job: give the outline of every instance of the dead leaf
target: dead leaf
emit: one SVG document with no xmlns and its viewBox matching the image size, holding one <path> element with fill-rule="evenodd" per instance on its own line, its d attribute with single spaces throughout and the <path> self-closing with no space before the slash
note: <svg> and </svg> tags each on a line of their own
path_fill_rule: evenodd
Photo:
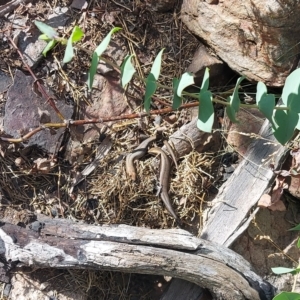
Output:
<svg viewBox="0 0 300 300">
<path fill-rule="evenodd" d="M 31 173 L 33 172 L 37 172 L 45 174 L 49 173 L 50 169 L 54 167 L 55 163 L 54 164 L 53 160 L 46 158 L 39 158 L 34 161 L 34 165 L 31 171 Z"/>
<path fill-rule="evenodd" d="M 263 194 L 259 200 L 258 203 L 258 207 L 267 208 L 271 205 L 271 196 L 267 194 Z"/>
<path fill-rule="evenodd" d="M 273 211 L 285 211 L 286 209 L 284 204 L 280 199 L 281 196 L 283 192 L 283 190 L 288 188 L 288 186 L 285 182 L 285 177 L 280 175 L 275 178 L 275 185 L 271 192 L 271 195 L 267 194 L 263 194 L 258 202 L 258 207 L 267 208 Z"/>
<path fill-rule="evenodd" d="M 298 148 L 299 149 L 294 149 L 290 151 L 291 157 L 292 155 L 293 159 L 291 170 L 292 168 L 294 172 L 293 173 L 296 171 L 299 175 L 300 171 L 300 149 Z"/>
</svg>

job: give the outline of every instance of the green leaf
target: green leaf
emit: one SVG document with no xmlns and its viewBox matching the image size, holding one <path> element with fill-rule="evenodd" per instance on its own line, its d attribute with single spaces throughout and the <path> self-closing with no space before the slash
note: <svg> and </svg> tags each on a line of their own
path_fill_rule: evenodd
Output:
<svg viewBox="0 0 300 300">
<path fill-rule="evenodd" d="M 131 60 L 134 55 L 127 55 L 124 60 L 121 66 L 121 86 L 124 88 L 131 80 L 133 76 L 136 71 L 134 68 L 134 67 L 131 62 Z"/>
<path fill-rule="evenodd" d="M 205 71 L 201 87 L 201 91 L 204 90 L 202 91 L 207 91 L 209 86 L 209 68 L 206 68 Z"/>
<path fill-rule="evenodd" d="M 197 127 L 201 130 L 205 132 L 211 132 L 214 121 L 214 110 L 212 100 L 212 93 L 206 90 L 202 91 L 202 89 L 199 95 L 199 101 Z"/>
<path fill-rule="evenodd" d="M 150 73 L 152 73 L 155 79 L 158 80 L 160 73 L 161 66 L 162 54 L 164 50 L 163 48 L 158 54 L 155 59 L 152 66 Z"/>
<path fill-rule="evenodd" d="M 281 267 L 277 267 L 275 268 L 271 268 L 273 273 L 278 274 L 283 274 L 295 272 L 298 269 L 290 268 Z"/>
<path fill-rule="evenodd" d="M 277 295 L 272 299 L 275 300 L 300 300 L 300 295 L 299 293 L 289 292 L 281 292 L 281 293 Z"/>
<path fill-rule="evenodd" d="M 105 51 L 108 46 L 111 39 L 112 34 L 113 34 L 118 31 L 122 29 L 123 28 L 118 27 L 114 27 L 107 35 L 102 41 L 99 45 L 95 50 L 95 51 L 99 57 L 100 56 L 101 56 L 104 51 Z"/>
<path fill-rule="evenodd" d="M 187 72 L 183 74 L 180 79 L 179 82 L 177 90 L 177 93 L 176 93 L 178 97 L 181 97 L 183 91 L 186 87 L 191 85 L 194 84 L 194 77 L 192 73 Z"/>
<path fill-rule="evenodd" d="M 234 123 L 238 123 L 239 122 L 236 118 L 235 116 L 235 112 L 233 108 L 230 106 L 226 106 L 226 114 L 230 120 Z M 230 101 L 228 96 L 227 100 L 228 102 Z"/>
<path fill-rule="evenodd" d="M 92 56 L 92 59 L 90 69 L 88 75 L 88 80 L 87 82 L 89 90 L 90 92 L 92 89 L 93 83 L 95 74 L 96 74 L 98 64 L 99 60 L 99 58 L 96 52 L 94 52 Z"/>
<path fill-rule="evenodd" d="M 297 247 L 300 248 L 300 238 L 298 238 L 297 243 Z"/>
<path fill-rule="evenodd" d="M 83 33 L 79 27 L 77 26 L 75 26 L 72 31 L 71 35 L 68 40 L 66 49 L 65 50 L 64 58 L 63 59 L 63 63 L 67 63 L 71 61 L 74 55 L 73 44 L 73 43 L 78 41 L 82 38 L 83 34 Z"/>
<path fill-rule="evenodd" d="M 45 34 L 50 39 L 56 39 L 58 37 L 58 33 L 50 26 L 42 22 L 35 20 L 34 22 L 35 24 L 41 32 Z"/>
<path fill-rule="evenodd" d="M 276 139 L 283 145 L 291 139 L 294 133 L 294 132 L 299 120 L 299 114 L 293 111 L 276 110 L 274 115 L 273 118 L 273 122 L 275 123 L 275 127 L 273 127 L 273 133 Z"/>
<path fill-rule="evenodd" d="M 298 225 L 290 229 L 289 230 L 289 231 L 300 230 L 300 224 L 298 224 Z"/>
<path fill-rule="evenodd" d="M 239 94 L 238 94 L 240 83 L 246 78 L 243 76 L 239 78 L 238 79 L 233 93 L 230 97 L 229 95 L 230 100 L 229 101 L 231 106 L 235 112 L 236 114 L 239 110 L 240 106 L 240 101 Z"/>
<path fill-rule="evenodd" d="M 295 70 L 286 78 L 285 85 L 284 84 L 282 95 L 282 100 L 285 105 L 295 112 L 300 113 L 300 70 L 299 68 Z"/>
<path fill-rule="evenodd" d="M 259 109 L 271 123 L 274 127 L 273 120 L 273 112 L 275 105 L 275 96 L 272 94 L 267 94 L 267 88 L 264 83 L 260 82 L 257 85 L 256 102 L 259 108 Z"/>
<path fill-rule="evenodd" d="M 172 109 L 176 110 L 177 109 L 180 107 L 182 102 L 181 97 L 180 98 L 177 94 L 177 91 L 179 83 L 179 79 L 177 78 L 173 78 L 172 83 L 173 83 L 172 87 L 173 93 L 173 100 Z"/>
<path fill-rule="evenodd" d="M 157 88 L 157 84 L 156 79 L 152 73 L 150 73 L 147 78 L 146 81 L 146 88 L 144 100 L 144 107 L 147 113 L 150 111 L 151 98 L 155 92 Z"/>
<path fill-rule="evenodd" d="M 74 43 L 80 41 L 84 34 L 82 30 L 77 26 L 75 26 L 72 31 L 72 33 L 70 37 L 72 41 L 72 43 Z"/>
<path fill-rule="evenodd" d="M 116 27 L 112 29 L 99 45 L 95 50 L 92 57 L 91 66 L 88 75 L 88 79 L 87 83 L 88 85 L 89 91 L 91 91 L 95 73 L 96 75 L 97 65 L 98 67 L 99 58 L 106 49 L 108 47 L 112 34 L 122 29 L 120 27 Z"/>
<path fill-rule="evenodd" d="M 46 34 L 43 34 L 38 37 L 39 40 L 43 40 L 49 42 L 47 41 L 53 40 L 49 38 Z"/>
<path fill-rule="evenodd" d="M 55 40 L 50 40 L 44 49 L 42 53 L 45 57 L 46 55 L 57 43 L 57 41 Z"/>
<path fill-rule="evenodd" d="M 68 40 L 66 49 L 65 50 L 63 61 L 63 63 L 67 63 L 71 61 L 74 55 L 74 52 L 71 38 L 71 36 Z"/>
</svg>

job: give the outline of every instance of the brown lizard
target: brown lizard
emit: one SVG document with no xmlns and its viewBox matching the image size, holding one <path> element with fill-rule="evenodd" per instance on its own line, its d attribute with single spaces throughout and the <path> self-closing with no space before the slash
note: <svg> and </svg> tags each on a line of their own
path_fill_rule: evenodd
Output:
<svg viewBox="0 0 300 300">
<path fill-rule="evenodd" d="M 126 171 L 129 176 L 135 181 L 137 176 L 136 169 L 134 165 L 134 161 L 137 159 L 139 159 L 146 154 L 147 149 L 148 145 L 156 139 L 156 135 L 150 137 L 145 140 L 135 149 L 131 153 L 126 156 Z"/>
<path fill-rule="evenodd" d="M 179 218 L 177 216 L 171 204 L 168 192 L 169 191 L 170 173 L 170 167 L 171 167 L 169 159 L 167 155 L 162 149 L 158 148 L 154 147 L 156 148 L 152 148 L 147 152 L 154 155 L 159 154 L 161 157 L 160 175 L 159 178 L 160 184 L 160 188 L 159 193 L 161 198 L 170 214 L 174 217 L 176 221 L 180 224 Z"/>
</svg>

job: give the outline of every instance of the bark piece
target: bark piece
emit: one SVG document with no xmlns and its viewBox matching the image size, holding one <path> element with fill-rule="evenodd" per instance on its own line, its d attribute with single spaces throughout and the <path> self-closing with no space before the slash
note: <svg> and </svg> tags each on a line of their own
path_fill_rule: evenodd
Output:
<svg viewBox="0 0 300 300">
<path fill-rule="evenodd" d="M 158 274 L 181 278 L 201 285 L 207 288 L 219 299 L 260 299 L 259 293 L 272 293 L 272 287 L 253 272 L 249 264 L 240 256 L 226 248 L 194 237 L 186 231 L 174 229 L 168 230 L 153 230 L 122 225 L 106 226 L 98 226 L 82 224 L 60 219 L 53 220 L 49 218 L 38 216 L 38 220 L 42 225 L 39 232 L 8 223 L 2 223 L 0 230 L 0 250 L 5 261 L 9 261 L 17 266 L 22 265 L 40 268 L 86 268 L 150 274 Z M 183 246 L 190 240 L 194 241 L 194 251 L 182 250 Z M 182 245 L 177 248 L 177 244 Z M 170 249 L 170 245 L 175 249 Z"/>
<path fill-rule="evenodd" d="M 287 76 L 296 66 L 298 61 L 300 25 L 298 21 L 298 16 L 300 12 L 300 7 L 298 2 L 290 0 L 285 2 L 284 5 L 279 1 L 268 0 L 263 2 L 258 0 L 249 0 L 238 2 L 233 0 L 221 1 L 212 5 L 207 1 L 191 0 L 184 0 L 181 12 L 181 19 L 185 23 L 189 30 L 202 39 L 214 50 L 216 54 L 234 70 L 244 75 L 249 79 L 257 81 L 262 81 L 271 86 L 282 86 Z"/>
</svg>

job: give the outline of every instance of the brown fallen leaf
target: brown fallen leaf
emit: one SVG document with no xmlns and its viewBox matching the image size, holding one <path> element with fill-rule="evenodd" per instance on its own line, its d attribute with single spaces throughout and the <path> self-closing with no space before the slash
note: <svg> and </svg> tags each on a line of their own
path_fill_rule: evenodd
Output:
<svg viewBox="0 0 300 300">
<path fill-rule="evenodd" d="M 265 194 L 263 194 L 258 202 L 258 207 L 267 208 L 273 211 L 285 211 L 286 209 L 284 204 L 280 199 L 281 196 L 283 192 L 283 190 L 288 188 L 288 186 L 285 182 L 285 177 L 280 175 L 278 175 L 275 179 L 275 185 L 271 192 L 271 195 Z"/>
<path fill-rule="evenodd" d="M 34 161 L 34 164 L 30 172 L 31 173 L 32 173 L 36 172 L 45 174 L 49 173 L 50 170 L 55 166 L 55 162 L 53 160 L 46 158 L 39 158 Z"/>
</svg>

